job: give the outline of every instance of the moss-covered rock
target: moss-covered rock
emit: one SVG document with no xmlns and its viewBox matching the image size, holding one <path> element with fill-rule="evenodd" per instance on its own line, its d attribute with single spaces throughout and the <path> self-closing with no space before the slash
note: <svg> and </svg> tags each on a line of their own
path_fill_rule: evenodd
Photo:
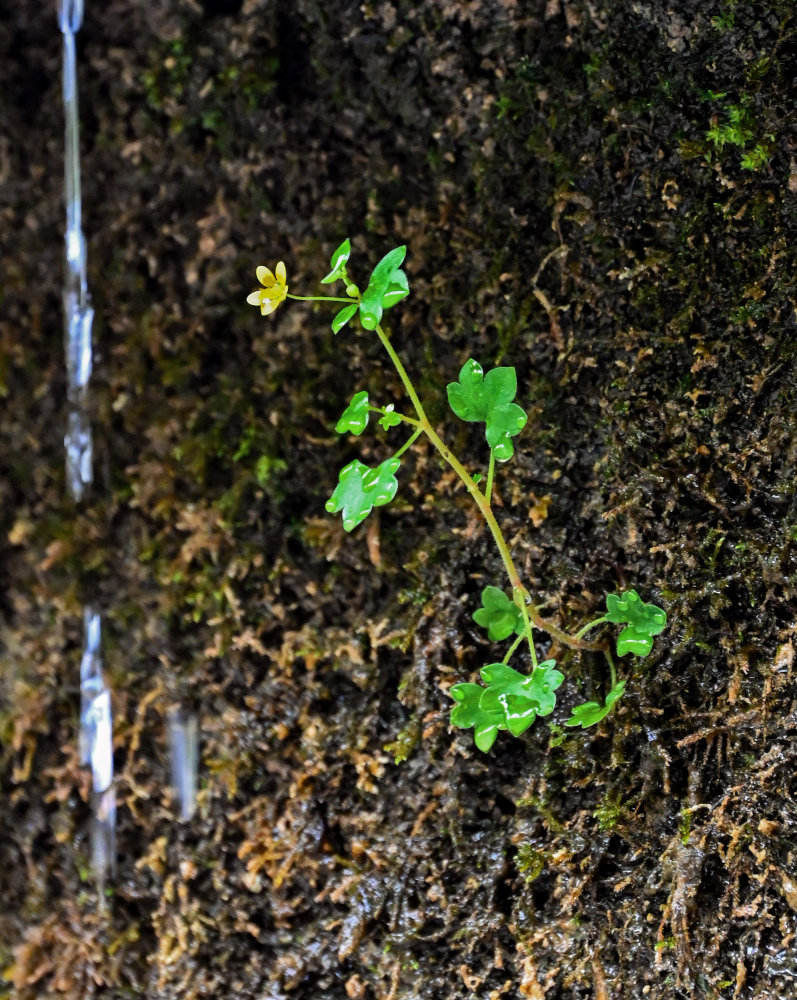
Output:
<svg viewBox="0 0 797 1000">
<path fill-rule="evenodd" d="M 0 168 L 4 191 L 0 336 L 0 888 L 0 996 L 389 998 L 786 996 L 795 980 L 795 711 L 797 152 L 793 127 L 796 26 L 791 3 L 715 2 L 687 15 L 657 0 L 521 4 L 496 0 L 408 3 L 125 3 L 88 4 L 79 44 L 84 199 L 95 322 L 95 489 L 80 509 L 65 500 L 62 451 L 65 402 L 59 289 L 62 251 L 60 49 L 56 18 L 23 4 L 0 21 L 0 82 L 9 99 Z M 447 725 L 449 684 L 473 679 L 493 654 L 470 620 L 486 584 L 505 585 L 491 540 L 431 454 L 407 457 L 396 502 L 349 537 L 322 509 L 352 451 L 331 427 L 357 388 L 397 402 L 402 389 L 375 341 L 343 330 L 333 341 L 325 312 L 293 306 L 264 319 L 244 303 L 258 264 L 285 260 L 292 285 L 312 290 L 334 246 L 353 236 L 352 276 L 361 280 L 387 249 L 405 242 L 412 295 L 389 315 L 394 341 L 452 443 L 477 455 L 479 433 L 447 417 L 444 390 L 469 356 L 516 367 L 529 422 L 499 483 L 500 516 L 526 578 L 567 624 L 600 613 L 605 592 L 631 585 L 666 608 L 671 623 L 650 657 L 631 669 L 619 709 L 595 730 L 563 731 L 569 700 L 520 740 L 500 739 L 487 758 Z M 102 908 L 88 876 L 89 782 L 77 754 L 81 607 L 89 600 L 104 613 L 104 659 L 114 692 L 119 868 Z M 180 826 L 168 788 L 167 709 L 178 700 L 198 712 L 201 734 L 200 806 L 193 822 Z M 572 701 L 606 694 L 601 664 L 585 655 L 564 660 Z M 375 435 L 355 455 L 374 465 L 388 456 Z"/>
</svg>

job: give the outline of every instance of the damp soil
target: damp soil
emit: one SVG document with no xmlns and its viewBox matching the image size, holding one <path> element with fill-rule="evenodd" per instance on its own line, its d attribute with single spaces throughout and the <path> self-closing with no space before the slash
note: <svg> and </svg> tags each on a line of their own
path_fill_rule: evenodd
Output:
<svg viewBox="0 0 797 1000">
<path fill-rule="evenodd" d="M 0 324 L 0 996 L 290 1000 L 733 998 L 788 996 L 797 988 L 797 704 L 795 700 L 797 362 L 797 20 L 791 3 L 703 2 L 686 13 L 659 0 L 342 2 L 90 1 L 78 40 L 84 207 L 95 321 L 95 488 L 80 508 L 64 500 L 61 285 L 63 131 L 57 18 L 33 4 L 0 4 L 2 310 Z M 333 248 L 353 237 L 352 273 L 362 278 L 389 248 L 406 242 L 411 296 L 390 314 L 391 336 L 450 443 L 483 463 L 478 436 L 446 414 L 443 389 L 468 357 L 515 366 L 529 422 L 497 484 L 497 512 L 528 585 L 568 628 L 600 613 L 604 593 L 629 586 L 667 610 L 670 624 L 647 659 L 619 665 L 628 690 L 612 716 L 583 734 L 562 728 L 574 702 L 606 693 L 606 665 L 588 655 L 559 657 L 566 679 L 556 711 L 518 740 L 503 733 L 488 756 L 448 723 L 448 688 L 497 656 L 471 618 L 485 584 L 504 585 L 499 557 L 464 493 L 429 452 L 418 448 L 402 467 L 399 497 L 349 537 L 323 507 L 345 462 L 378 462 L 390 452 L 383 434 L 339 439 L 330 429 L 355 390 L 399 403 L 401 387 L 374 339 L 346 330 L 333 339 L 325 310 L 293 304 L 265 319 L 245 303 L 258 264 L 285 260 L 293 290 L 313 293 Z M 99 900 L 89 873 L 89 783 L 77 754 L 81 607 L 90 600 L 103 611 L 105 667 L 114 691 L 119 868 Z M 176 702 L 196 711 L 202 732 L 198 814 L 182 825 L 170 792 L 165 719 Z"/>
</svg>

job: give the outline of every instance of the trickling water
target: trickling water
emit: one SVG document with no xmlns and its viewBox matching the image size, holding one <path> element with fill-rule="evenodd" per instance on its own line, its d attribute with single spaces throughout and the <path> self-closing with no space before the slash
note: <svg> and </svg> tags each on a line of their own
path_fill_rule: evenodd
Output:
<svg viewBox="0 0 797 1000">
<path fill-rule="evenodd" d="M 101 628 L 100 616 L 90 606 L 84 609 L 84 651 L 81 663 L 81 680 L 80 749 L 82 761 L 91 767 L 94 820 L 92 830 L 92 861 L 95 872 L 101 877 L 115 868 L 115 791 L 113 785 L 112 721 L 110 691 L 104 682 L 100 650 Z"/>
<path fill-rule="evenodd" d="M 86 272 L 86 248 L 82 224 L 78 105 L 75 36 L 82 22 L 83 0 L 61 0 L 59 7 L 59 21 L 64 43 L 63 70 L 63 98 L 65 118 L 65 198 L 66 218 L 65 241 L 65 269 L 63 295 L 68 404 L 70 409 L 65 438 L 67 487 L 73 499 L 80 501 L 92 480 L 92 433 L 87 411 L 88 399 L 88 385 L 92 364 L 91 332 L 94 313 L 89 301 Z"/>
<path fill-rule="evenodd" d="M 92 325 L 94 314 L 89 301 L 86 272 L 86 246 L 81 224 L 81 196 L 75 34 L 82 24 L 83 0 L 59 0 L 59 25 L 63 35 L 63 96 L 65 119 L 65 269 L 63 295 L 68 411 L 65 439 L 67 488 L 74 501 L 80 501 L 92 480 L 92 433 L 88 409 L 88 387 L 92 366 Z M 90 607 L 84 609 L 84 651 L 81 664 L 80 750 L 83 762 L 91 767 L 93 819 L 91 841 L 92 868 L 100 884 L 115 867 L 115 840 L 116 808 L 113 772 L 112 721 L 110 691 L 104 681 L 100 653 L 101 623 L 99 614 Z"/>
<path fill-rule="evenodd" d="M 92 370 L 92 326 L 94 317 L 87 286 L 86 242 L 82 229 L 82 208 L 75 36 L 83 21 L 83 0 L 59 0 L 59 26 L 63 36 L 63 97 L 65 120 L 65 270 L 63 294 L 68 411 L 65 439 L 67 488 L 74 501 L 81 501 L 93 478 L 93 442 L 89 411 L 88 389 Z M 85 608 L 85 638 L 81 672 L 81 754 L 84 762 L 91 767 L 93 794 L 92 861 L 95 874 L 100 881 L 115 867 L 115 839 L 116 807 L 113 774 L 112 719 L 110 691 L 103 678 L 100 653 L 101 620 L 96 610 Z M 197 776 L 197 719 L 176 709 L 169 716 L 172 785 L 177 793 L 183 820 L 189 819 L 195 809 Z"/>
<path fill-rule="evenodd" d="M 169 714 L 169 731 L 172 784 L 180 804 L 182 820 L 188 820 L 192 816 L 196 802 L 197 768 L 198 763 L 197 756 L 197 721 L 195 716 L 185 713 L 178 708 L 172 708 Z"/>
<path fill-rule="evenodd" d="M 100 652 L 101 623 L 99 615 L 88 606 L 84 611 L 85 643 L 81 666 L 81 716 L 80 750 L 83 763 L 91 766 L 94 793 L 102 793 L 109 788 L 113 780 L 112 757 L 112 732 L 110 704 L 110 692 L 104 684 Z"/>
</svg>

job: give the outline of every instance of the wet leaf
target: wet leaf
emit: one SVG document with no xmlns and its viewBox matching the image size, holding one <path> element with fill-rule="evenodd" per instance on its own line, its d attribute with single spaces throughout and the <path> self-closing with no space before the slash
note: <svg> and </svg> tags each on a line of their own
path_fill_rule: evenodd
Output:
<svg viewBox="0 0 797 1000">
<path fill-rule="evenodd" d="M 381 428 L 387 431 L 392 427 L 397 426 L 403 421 L 398 414 L 394 412 L 394 408 L 393 404 L 390 404 L 385 407 L 383 415 L 378 422 Z"/>
<path fill-rule="evenodd" d="M 331 324 L 332 331 L 336 334 L 339 330 L 343 328 L 355 314 L 358 307 L 357 303 L 344 306 L 334 317 Z"/>
<path fill-rule="evenodd" d="M 619 595 L 608 594 L 606 599 L 607 607 L 606 620 L 616 624 L 627 624 L 617 639 L 617 654 L 622 656 L 629 652 L 641 657 L 648 655 L 652 648 L 653 638 L 664 630 L 667 620 L 666 612 L 657 606 L 644 603 L 635 591 L 631 590 Z"/>
<path fill-rule="evenodd" d="M 360 435 L 367 425 L 369 420 L 369 400 L 367 391 L 361 391 L 354 396 L 336 424 L 335 429 L 338 434 L 349 433 Z"/>
<path fill-rule="evenodd" d="M 477 624 L 488 630 L 488 636 L 491 641 L 500 641 L 513 634 L 521 635 L 524 630 L 524 623 L 521 611 L 503 591 L 493 586 L 486 586 L 482 593 L 482 607 L 472 615 Z"/>
<path fill-rule="evenodd" d="M 482 698 L 481 704 L 486 708 L 492 707 L 496 696 L 535 702 L 536 713 L 542 716 L 550 714 L 554 709 L 556 700 L 554 692 L 563 682 L 563 674 L 557 670 L 555 660 L 547 660 L 533 670 L 531 675 L 525 675 L 502 663 L 491 664 L 481 669 L 481 677 L 488 686 Z"/>
<path fill-rule="evenodd" d="M 350 463 L 340 471 L 338 485 L 325 506 L 329 513 L 342 512 L 344 530 L 350 532 L 365 519 L 374 507 L 388 504 L 395 495 L 398 485 L 395 474 L 401 464 L 399 458 L 390 458 L 375 468 L 370 468 L 357 460 Z"/>
<path fill-rule="evenodd" d="M 626 681 L 620 681 L 608 693 L 604 705 L 594 701 L 587 702 L 574 707 L 570 718 L 564 725 L 571 727 L 580 726 L 586 728 L 602 721 L 611 710 L 624 691 L 626 685 Z"/>
<path fill-rule="evenodd" d="M 474 684 L 459 684 L 451 688 L 450 695 L 458 703 L 451 711 L 451 724 L 461 728 L 474 728 L 474 736 L 477 747 L 485 752 L 490 749 L 499 731 L 505 730 L 516 736 L 522 734 L 537 718 L 551 713 L 555 705 L 555 691 L 563 681 L 563 675 L 558 671 L 554 659 L 541 664 L 529 675 L 524 675 L 503 663 L 490 664 L 481 669 L 481 676 L 487 687 Z"/>
<path fill-rule="evenodd" d="M 452 686 L 449 692 L 450 696 L 459 703 L 451 710 L 450 720 L 452 725 L 461 728 L 474 728 L 474 739 L 477 747 L 484 752 L 489 751 L 495 741 L 499 729 L 503 728 L 503 712 L 499 710 L 491 713 L 480 708 L 479 703 L 484 688 L 477 684 L 463 683 Z"/>
<path fill-rule="evenodd" d="M 351 250 L 350 240 L 347 238 L 335 251 L 330 259 L 330 264 L 331 270 L 325 277 L 321 279 L 321 284 L 328 284 L 340 279 L 345 271 L 346 264 L 350 256 Z"/>
<path fill-rule="evenodd" d="M 401 246 L 389 252 L 374 268 L 368 286 L 363 294 L 359 308 L 362 325 L 365 329 L 373 330 L 381 320 L 384 308 L 388 308 L 407 295 L 409 290 L 406 275 L 400 269 L 406 254 L 406 246 Z"/>
<path fill-rule="evenodd" d="M 409 289 L 408 280 L 406 274 L 403 270 L 395 271 L 387 288 L 382 298 L 382 305 L 384 310 L 390 308 L 409 295 Z"/>
<path fill-rule="evenodd" d="M 494 368 L 485 375 L 483 368 L 475 359 L 470 358 L 461 369 L 458 382 L 449 383 L 447 389 L 449 404 L 454 413 L 463 420 L 471 422 L 485 422 L 486 439 L 497 461 L 506 461 L 514 455 L 514 447 L 511 438 L 517 435 L 525 426 L 527 418 L 522 408 L 513 402 L 517 389 L 516 369 L 509 367 Z"/>
<path fill-rule="evenodd" d="M 481 685 L 473 683 L 459 683 L 449 688 L 449 696 L 458 703 L 451 711 L 450 720 L 452 725 L 462 728 L 469 728 L 475 725 L 481 716 L 479 702 L 484 689 Z"/>
</svg>

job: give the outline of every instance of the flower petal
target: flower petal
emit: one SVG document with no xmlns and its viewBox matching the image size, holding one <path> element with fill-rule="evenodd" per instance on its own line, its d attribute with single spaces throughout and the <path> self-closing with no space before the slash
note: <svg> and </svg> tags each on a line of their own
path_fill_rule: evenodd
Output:
<svg viewBox="0 0 797 1000">
<path fill-rule="evenodd" d="M 261 291 L 254 291 L 248 295 L 246 300 L 248 304 L 256 306 L 261 306 Z"/>
<path fill-rule="evenodd" d="M 286 280 L 286 268 L 284 262 L 281 261 L 276 264 L 275 273 L 277 282 L 285 286 Z"/>
<path fill-rule="evenodd" d="M 276 279 L 270 269 L 262 265 L 257 267 L 256 274 L 258 280 L 263 286 L 270 287 L 276 283 Z"/>
<path fill-rule="evenodd" d="M 275 310 L 278 304 L 267 298 L 263 298 L 261 304 L 261 314 L 265 316 L 269 314 Z"/>
</svg>

